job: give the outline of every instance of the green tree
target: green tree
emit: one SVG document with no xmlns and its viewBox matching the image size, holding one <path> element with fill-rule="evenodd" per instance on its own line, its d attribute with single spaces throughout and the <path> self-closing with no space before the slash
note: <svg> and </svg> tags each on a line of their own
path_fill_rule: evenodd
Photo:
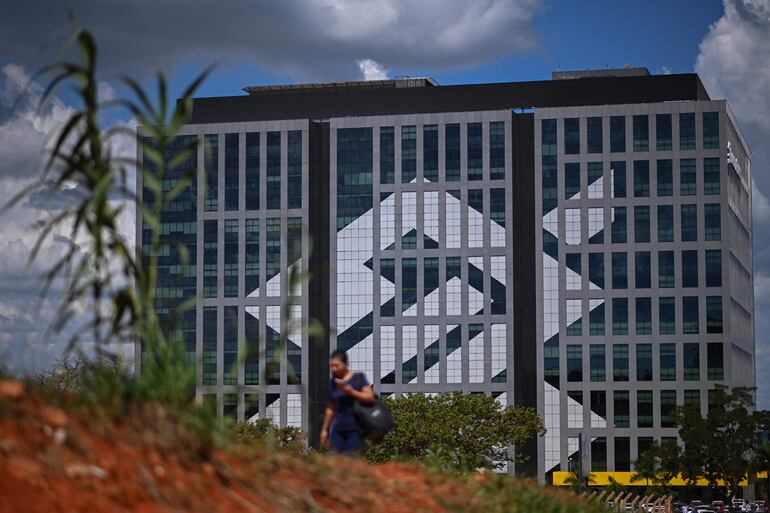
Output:
<svg viewBox="0 0 770 513">
<path fill-rule="evenodd" d="M 631 477 L 631 482 L 644 481 L 648 493 L 659 495 L 666 493 L 670 482 L 679 472 L 680 449 L 676 443 L 659 443 L 655 440 L 650 447 L 642 453 L 634 463 L 634 473 Z"/>
<path fill-rule="evenodd" d="M 394 416 L 394 427 L 381 443 L 369 447 L 366 454 L 369 461 L 380 462 L 396 459 L 417 459 L 436 464 L 445 468 L 462 471 L 498 468 L 502 467 L 502 462 L 512 460 L 508 450 L 510 445 L 521 445 L 545 431 L 541 420 L 533 408 L 503 407 L 494 398 L 480 394 L 468 395 L 457 392 L 435 395 L 411 394 L 386 400 Z"/>
<path fill-rule="evenodd" d="M 723 385 L 717 385 L 709 394 L 709 411 L 704 418 L 696 408 L 681 408 L 674 415 L 684 447 L 679 467 L 683 470 L 682 475 L 691 485 L 700 477 L 705 478 L 712 487 L 721 487 L 729 498 L 733 497 L 741 482 L 754 467 L 755 449 L 761 445 L 757 419 L 752 413 L 754 402 L 751 388 L 739 387 L 731 389 Z"/>
</svg>

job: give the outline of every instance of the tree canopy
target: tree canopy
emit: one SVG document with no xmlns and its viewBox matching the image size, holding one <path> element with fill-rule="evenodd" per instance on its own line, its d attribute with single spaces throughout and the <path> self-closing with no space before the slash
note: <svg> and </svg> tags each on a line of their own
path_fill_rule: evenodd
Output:
<svg viewBox="0 0 770 513">
<path fill-rule="evenodd" d="M 509 446 L 524 444 L 545 431 L 541 420 L 534 409 L 519 407 L 503 407 L 495 398 L 480 394 L 467 394 L 454 392 L 430 396 L 422 394 L 404 395 L 396 399 L 386 399 L 394 418 L 394 427 L 381 443 L 370 447 L 367 451 L 367 457 L 370 461 L 381 462 L 393 459 L 418 459 L 434 463 L 447 468 L 463 471 L 470 471 L 482 468 L 486 469 L 501 468 L 506 461 L 511 461 Z"/>
</svg>

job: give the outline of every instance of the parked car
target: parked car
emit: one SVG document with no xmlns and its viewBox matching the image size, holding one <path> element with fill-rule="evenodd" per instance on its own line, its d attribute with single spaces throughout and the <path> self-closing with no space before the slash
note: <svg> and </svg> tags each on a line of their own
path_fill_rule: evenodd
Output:
<svg viewBox="0 0 770 513">
<path fill-rule="evenodd" d="M 711 508 L 712 508 L 717 511 L 717 512 L 722 513 L 725 511 L 726 506 L 725 502 L 720 500 L 716 500 L 711 503 Z"/>
</svg>

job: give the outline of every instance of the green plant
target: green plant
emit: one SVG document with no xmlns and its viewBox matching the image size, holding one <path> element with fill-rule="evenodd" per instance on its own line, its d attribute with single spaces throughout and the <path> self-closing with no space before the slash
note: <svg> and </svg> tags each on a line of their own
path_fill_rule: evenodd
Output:
<svg viewBox="0 0 770 513">
<path fill-rule="evenodd" d="M 252 445 L 263 446 L 299 455 L 305 453 L 304 433 L 298 428 L 292 426 L 280 427 L 274 424 L 271 419 L 265 418 L 250 422 L 242 422 L 235 425 L 232 432 L 232 435 L 235 441 L 248 445 Z"/>
<path fill-rule="evenodd" d="M 365 455 L 370 461 L 377 462 L 398 459 L 415 459 L 448 469 L 462 471 L 471 471 L 481 468 L 489 469 L 502 467 L 503 462 L 512 460 L 508 448 L 512 445 L 523 444 L 544 431 L 542 423 L 534 410 L 520 407 L 503 407 L 492 397 L 480 394 L 470 395 L 453 392 L 432 396 L 417 394 L 404 395 L 396 399 L 386 399 L 394 416 L 394 427 L 381 443 L 369 447 Z"/>
<path fill-rule="evenodd" d="M 709 393 L 709 408 L 705 417 L 701 416 L 700 411 L 693 408 L 684 408 L 677 410 L 674 417 L 679 429 L 679 435 L 684 444 L 680 466 L 684 478 L 692 485 L 700 477 L 705 478 L 712 487 L 721 487 L 728 498 L 732 498 L 740 486 L 740 483 L 754 467 L 755 449 L 761 445 L 760 426 L 757 421 L 758 417 L 751 413 L 754 407 L 753 389 L 742 387 L 729 388 L 723 385 L 716 385 Z"/>
<path fill-rule="evenodd" d="M 34 262 L 44 242 L 60 230 L 69 233 L 69 248 L 45 275 L 44 295 L 55 280 L 65 280 L 64 296 L 50 329 L 58 331 L 71 324 L 74 329 L 67 353 L 85 357 L 80 343 L 86 335 L 95 348 L 94 361 L 69 369 L 66 364 L 45 380 L 48 386 L 59 387 L 63 393 L 77 393 L 81 401 L 112 415 L 121 415 L 139 401 L 157 401 L 190 426 L 213 425 L 217 417 L 208 408 L 194 406 L 195 369 L 187 360 L 175 319 L 195 304 L 195 297 L 171 306 L 174 314 L 161 324 L 156 307 L 158 257 L 165 252 L 178 250 L 184 267 L 189 260 L 184 247 L 160 233 L 163 208 L 188 189 L 197 178 L 195 169 L 178 170 L 195 149 L 191 144 L 179 148 L 178 133 L 190 114 L 193 94 L 209 72 L 207 68 L 183 92 L 178 102 L 169 101 L 167 81 L 161 73 L 156 76 L 156 101 L 134 80 L 126 77 L 121 80 L 134 97 L 100 101 L 97 73 L 97 46 L 89 31 L 76 27 L 66 47 L 76 45 L 80 51 L 80 61 L 55 63 L 42 69 L 34 78 L 47 81 L 40 103 L 41 110 L 61 86 L 71 85 L 80 103 L 55 135 L 43 173 L 4 206 L 10 208 L 33 192 L 54 196 L 75 188 L 77 199 L 51 217 L 42 229 L 29 259 Z M 129 202 L 137 201 L 128 180 L 130 167 L 136 166 L 149 199 L 139 205 L 149 242 L 143 254 L 137 256 L 120 231 L 119 220 Z M 143 136 L 139 141 L 147 165 L 113 155 L 113 140 L 119 136 L 136 137 L 134 131 L 125 127 L 104 127 L 101 122 L 106 112 L 117 109 L 129 112 L 142 127 Z M 140 340 L 143 348 L 142 372 L 133 376 L 107 349 L 114 344 L 133 344 Z M 88 320 L 80 323 L 84 306 L 89 310 Z M 215 432 L 205 436 L 219 438 Z"/>
</svg>

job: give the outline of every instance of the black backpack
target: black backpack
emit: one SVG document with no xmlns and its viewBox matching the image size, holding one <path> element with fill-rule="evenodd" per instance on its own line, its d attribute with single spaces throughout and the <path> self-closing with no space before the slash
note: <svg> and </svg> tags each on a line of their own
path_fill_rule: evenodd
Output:
<svg viewBox="0 0 770 513">
<path fill-rule="evenodd" d="M 372 442 L 376 443 L 381 441 L 391 429 L 394 423 L 392 415 L 390 410 L 386 403 L 377 395 L 375 395 L 375 402 L 370 405 L 366 405 L 358 401 L 354 401 L 354 412 L 360 428 L 365 438 Z"/>
</svg>

